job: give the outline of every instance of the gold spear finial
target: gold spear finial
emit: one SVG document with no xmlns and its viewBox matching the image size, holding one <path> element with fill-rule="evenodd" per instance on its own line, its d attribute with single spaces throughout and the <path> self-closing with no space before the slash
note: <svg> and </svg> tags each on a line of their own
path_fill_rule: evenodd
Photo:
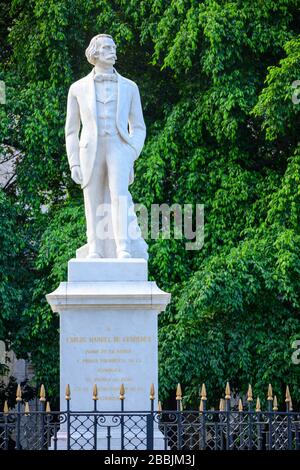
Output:
<svg viewBox="0 0 300 470">
<path fill-rule="evenodd" d="M 176 391 L 176 400 L 181 400 L 182 398 L 182 392 L 180 383 L 178 383 Z"/>
<path fill-rule="evenodd" d="M 95 401 L 98 400 L 98 391 L 97 386 L 98 385 L 94 384 L 93 389 L 93 398 L 91 398 Z"/>
<path fill-rule="evenodd" d="M 46 406 L 46 413 L 51 413 L 51 409 L 49 401 L 47 401 Z"/>
<path fill-rule="evenodd" d="M 125 398 L 125 389 L 124 384 L 121 384 L 120 389 L 120 400 L 124 400 Z"/>
<path fill-rule="evenodd" d="M 154 400 L 155 398 L 155 390 L 153 382 L 150 387 L 150 400 Z"/>
<path fill-rule="evenodd" d="M 219 406 L 219 410 L 221 411 L 225 411 L 225 401 L 222 397 L 220 400 Z"/>
<path fill-rule="evenodd" d="M 46 400 L 45 393 L 45 389 L 43 383 L 40 388 L 40 400 L 41 402 L 45 402 Z"/>
<path fill-rule="evenodd" d="M 29 405 L 27 401 L 25 404 L 25 416 L 28 416 L 30 412 Z"/>
<path fill-rule="evenodd" d="M 285 402 L 290 402 L 291 400 L 291 394 L 290 396 L 289 386 L 287 386 L 286 389 L 286 397 Z"/>
<path fill-rule="evenodd" d="M 201 399 L 202 400 L 207 400 L 207 396 L 205 383 L 202 384 L 200 395 Z"/>
<path fill-rule="evenodd" d="M 241 399 L 239 399 L 238 408 L 239 412 L 242 412 L 243 410 L 243 404 Z"/>
<path fill-rule="evenodd" d="M 18 402 L 22 401 L 22 395 L 21 388 L 20 384 L 18 384 L 16 394 L 16 401 Z"/>
<path fill-rule="evenodd" d="M 250 383 L 249 385 L 247 395 L 247 401 L 249 402 L 253 401 L 253 396 L 252 387 Z"/>
<path fill-rule="evenodd" d="M 158 401 L 158 409 L 157 407 L 158 414 L 161 414 L 162 410 L 162 406 L 161 401 Z"/>
<path fill-rule="evenodd" d="M 225 390 L 225 399 L 231 399 L 231 394 L 229 382 L 227 382 Z"/>
<path fill-rule="evenodd" d="M 199 411 L 202 412 L 203 412 L 204 408 L 203 403 L 203 399 L 201 398 L 199 407 Z"/>
<path fill-rule="evenodd" d="M 4 415 L 8 415 L 9 413 L 8 403 L 7 400 L 5 400 L 4 405 L 3 411 Z"/>
<path fill-rule="evenodd" d="M 67 384 L 65 394 L 65 399 L 67 400 L 71 400 L 71 395 L 70 386 L 71 385 Z"/>
<path fill-rule="evenodd" d="M 256 412 L 261 412 L 261 406 L 260 399 L 261 398 L 257 397 L 256 404 Z"/>
<path fill-rule="evenodd" d="M 268 393 L 267 400 L 273 401 L 273 392 L 271 384 L 269 384 L 268 389 Z"/>
<path fill-rule="evenodd" d="M 276 395 L 274 396 L 273 405 L 273 411 L 277 411 L 278 409 L 278 404 Z"/>
</svg>

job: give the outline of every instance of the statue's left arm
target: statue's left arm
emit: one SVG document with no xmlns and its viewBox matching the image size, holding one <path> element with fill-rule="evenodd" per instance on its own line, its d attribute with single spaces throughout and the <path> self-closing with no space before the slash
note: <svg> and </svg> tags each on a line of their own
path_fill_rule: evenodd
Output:
<svg viewBox="0 0 300 470">
<path fill-rule="evenodd" d="M 134 87 L 131 103 L 131 106 L 129 116 L 129 130 L 130 134 L 131 144 L 134 148 L 136 152 L 136 157 L 137 159 L 142 150 L 144 143 L 146 135 L 146 128 L 144 120 L 139 90 L 136 84 Z"/>
</svg>

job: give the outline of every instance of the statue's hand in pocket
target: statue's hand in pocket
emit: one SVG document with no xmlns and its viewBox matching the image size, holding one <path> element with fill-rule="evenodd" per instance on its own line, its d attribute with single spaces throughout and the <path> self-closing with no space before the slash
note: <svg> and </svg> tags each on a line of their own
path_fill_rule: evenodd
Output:
<svg viewBox="0 0 300 470">
<path fill-rule="evenodd" d="M 81 184 L 82 182 L 82 174 L 81 169 L 79 165 L 78 165 L 71 167 L 71 177 L 73 181 L 77 184 Z"/>
</svg>

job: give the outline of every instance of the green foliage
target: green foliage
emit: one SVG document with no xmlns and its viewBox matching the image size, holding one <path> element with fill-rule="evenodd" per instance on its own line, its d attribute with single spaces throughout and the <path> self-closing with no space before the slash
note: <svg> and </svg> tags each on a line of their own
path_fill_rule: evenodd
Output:
<svg viewBox="0 0 300 470">
<path fill-rule="evenodd" d="M 2 143 L 20 150 L 16 183 L 1 196 L 1 235 L 6 241 L 0 251 L 2 281 L 0 286 L 6 313 L 1 316 L 2 334 L 9 336 L 20 356 L 29 351 L 36 368 L 37 380 L 45 382 L 51 394 L 55 396 L 58 373 L 58 320 L 46 303 L 45 294 L 51 291 L 65 278 L 67 261 L 84 241 L 84 221 L 81 192 L 71 183 L 65 152 L 63 132 L 68 85 L 91 70 L 83 53 L 92 34 L 111 32 L 118 45 L 118 71 L 139 83 L 148 133 L 143 153 L 136 163 L 133 199 L 149 207 L 153 203 L 205 204 L 205 244 L 201 251 L 186 251 L 183 240 L 150 240 L 149 272 L 161 288 L 172 292 L 172 304 L 160 317 L 159 349 L 160 359 L 160 393 L 163 400 L 168 400 L 178 380 L 183 384 L 186 403 L 195 405 L 199 384 L 206 381 L 210 403 L 216 405 L 228 379 L 234 390 L 246 391 L 249 381 L 263 399 L 268 382 L 272 382 L 279 396 L 285 383 L 290 383 L 294 401 L 299 403 L 299 366 L 291 364 L 292 342 L 300 337 L 299 307 L 299 201 L 300 154 L 298 138 L 300 104 L 292 102 L 292 82 L 300 79 L 298 0 L 267 0 L 263 2 L 248 0 L 126 0 L 68 1 L 14 0 L 9 7 L 6 1 L 0 15 L 1 45 L 5 52 L 0 74 L 7 84 L 7 105 L 0 107 L 0 134 Z M 13 270 L 10 264 L 19 262 L 25 271 Z M 3 24 L 12 24 L 10 31 L 6 31 Z M 14 273 L 6 279 L 5 272 Z"/>
<path fill-rule="evenodd" d="M 1 313 L 0 320 L 0 338 L 8 341 L 12 340 L 14 335 L 18 329 L 19 318 L 22 310 L 22 306 L 26 301 L 27 296 L 24 288 L 28 274 L 24 258 L 26 254 L 26 244 L 24 234 L 22 230 L 22 221 L 25 217 L 21 215 L 19 208 L 11 203 L 10 199 L 5 195 L 3 191 L 0 191 L 0 244 L 1 248 L 0 253 L 0 309 Z M 20 230 L 16 231 L 16 226 L 20 226 Z"/>
</svg>

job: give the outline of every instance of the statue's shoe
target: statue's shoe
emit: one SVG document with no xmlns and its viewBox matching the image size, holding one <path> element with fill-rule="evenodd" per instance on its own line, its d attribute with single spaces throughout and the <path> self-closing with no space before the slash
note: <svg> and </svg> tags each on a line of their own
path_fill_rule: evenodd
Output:
<svg viewBox="0 0 300 470">
<path fill-rule="evenodd" d="M 118 252 L 118 258 L 122 259 L 126 258 L 130 258 L 132 257 L 130 253 L 128 251 L 122 250 Z"/>
</svg>

